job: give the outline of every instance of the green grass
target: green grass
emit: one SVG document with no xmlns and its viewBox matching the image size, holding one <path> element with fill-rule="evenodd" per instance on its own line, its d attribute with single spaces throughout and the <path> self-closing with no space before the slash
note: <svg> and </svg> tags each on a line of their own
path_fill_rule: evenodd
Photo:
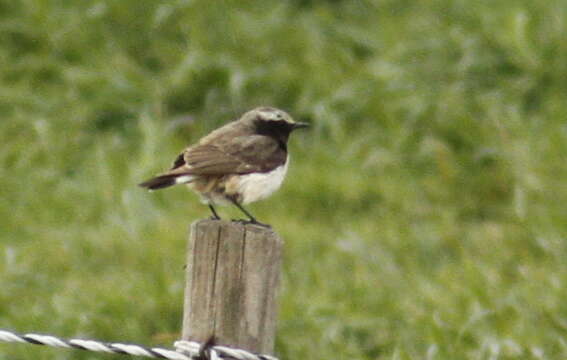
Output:
<svg viewBox="0 0 567 360">
<path fill-rule="evenodd" d="M 103 1 L 0 1 L 0 328 L 168 347 L 179 335 L 182 314 L 184 254 L 189 223 L 208 215 L 208 209 L 183 188 L 148 194 L 134 185 L 165 168 L 183 146 L 256 105 L 283 107 L 296 118 L 313 122 L 312 131 L 293 137 L 290 146 L 293 158 L 289 176 L 279 194 L 250 208 L 261 220 L 272 224 L 286 241 L 277 348 L 281 359 L 567 359 L 567 120 L 567 3 L 562 0 L 404 1 L 161 1 L 139 0 Z M 118 356 L 0 343 L 0 359 L 114 359 Z M 222 208 L 222 215 L 237 215 L 232 209 Z"/>
</svg>

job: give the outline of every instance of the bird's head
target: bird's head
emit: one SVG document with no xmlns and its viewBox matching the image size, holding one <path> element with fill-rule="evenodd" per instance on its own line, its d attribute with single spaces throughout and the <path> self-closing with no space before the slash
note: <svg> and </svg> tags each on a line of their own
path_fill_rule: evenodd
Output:
<svg viewBox="0 0 567 360">
<path fill-rule="evenodd" d="M 296 122 L 289 114 L 282 110 L 270 107 L 258 107 L 246 113 L 242 116 L 241 121 L 252 124 L 258 134 L 273 136 L 286 142 L 291 132 L 296 129 L 309 127 L 309 123 Z"/>
</svg>

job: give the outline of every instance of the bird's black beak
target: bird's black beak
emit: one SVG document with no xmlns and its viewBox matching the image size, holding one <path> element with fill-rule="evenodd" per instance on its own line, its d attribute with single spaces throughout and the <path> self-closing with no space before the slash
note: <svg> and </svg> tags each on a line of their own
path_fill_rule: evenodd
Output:
<svg viewBox="0 0 567 360">
<path fill-rule="evenodd" d="M 297 122 L 293 124 L 293 130 L 302 128 L 306 128 L 310 127 L 310 124 L 308 123 L 301 122 Z"/>
</svg>

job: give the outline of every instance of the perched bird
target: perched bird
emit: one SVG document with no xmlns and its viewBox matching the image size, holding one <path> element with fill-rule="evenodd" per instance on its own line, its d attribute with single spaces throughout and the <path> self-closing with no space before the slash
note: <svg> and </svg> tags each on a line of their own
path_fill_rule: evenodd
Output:
<svg viewBox="0 0 567 360">
<path fill-rule="evenodd" d="M 269 107 L 260 107 L 245 113 L 238 119 L 223 126 L 204 137 L 195 145 L 188 147 L 177 157 L 169 171 L 139 184 L 142 187 L 154 190 L 180 184 L 186 184 L 200 195 L 201 199 L 208 205 L 213 215 L 212 219 L 220 219 L 214 205 L 234 204 L 249 218 L 249 222 L 265 226 L 246 210 L 243 205 L 266 198 L 279 189 L 285 177 L 289 162 L 287 144 L 290 133 L 296 129 L 308 127 L 307 123 L 296 122 L 284 111 Z"/>
</svg>

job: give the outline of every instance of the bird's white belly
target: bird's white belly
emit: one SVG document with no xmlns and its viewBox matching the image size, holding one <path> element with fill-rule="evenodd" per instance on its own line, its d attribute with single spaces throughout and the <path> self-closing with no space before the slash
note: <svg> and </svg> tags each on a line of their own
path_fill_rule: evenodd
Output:
<svg viewBox="0 0 567 360">
<path fill-rule="evenodd" d="M 237 187 L 238 188 L 238 192 L 242 197 L 242 203 L 245 204 L 261 200 L 269 196 L 279 189 L 282 184 L 288 169 L 289 159 L 289 155 L 284 164 L 269 172 L 265 173 L 256 173 L 240 176 Z"/>
</svg>

